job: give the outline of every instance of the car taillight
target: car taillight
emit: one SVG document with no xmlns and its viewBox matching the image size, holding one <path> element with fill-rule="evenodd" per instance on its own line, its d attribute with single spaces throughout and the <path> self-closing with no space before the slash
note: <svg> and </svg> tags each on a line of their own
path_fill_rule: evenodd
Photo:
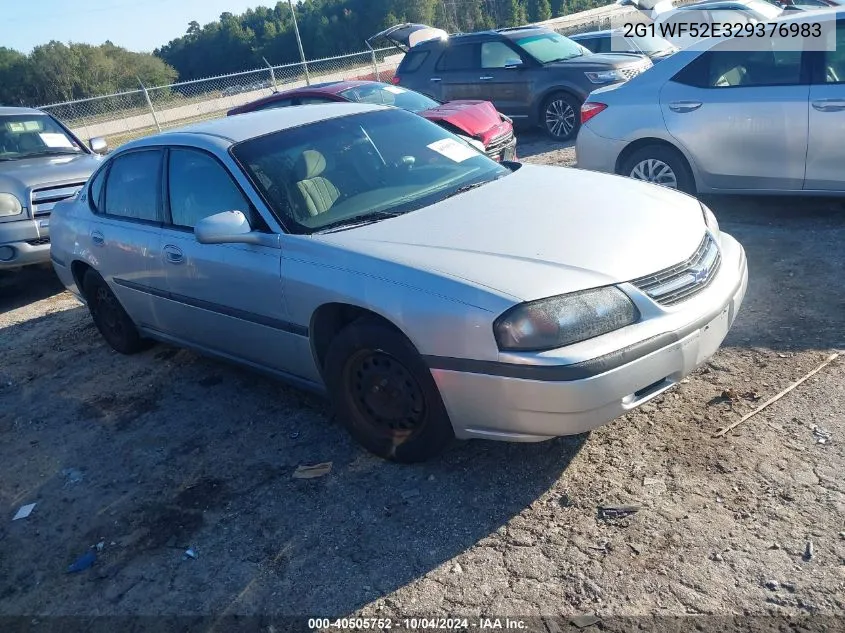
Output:
<svg viewBox="0 0 845 633">
<path fill-rule="evenodd" d="M 603 103 L 593 102 L 585 102 L 581 107 L 581 123 L 582 125 L 588 121 L 599 113 L 607 108 L 607 105 Z"/>
<path fill-rule="evenodd" d="M 391 80 L 391 83 L 394 85 L 399 85 L 400 83 L 400 77 L 395 75 L 394 75 Z"/>
</svg>

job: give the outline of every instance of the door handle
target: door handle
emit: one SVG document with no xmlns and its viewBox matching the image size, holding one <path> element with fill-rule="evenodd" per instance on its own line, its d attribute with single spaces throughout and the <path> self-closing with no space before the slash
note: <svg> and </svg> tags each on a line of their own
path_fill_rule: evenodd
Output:
<svg viewBox="0 0 845 633">
<path fill-rule="evenodd" d="M 815 100 L 811 102 L 813 108 L 818 111 L 823 112 L 833 112 L 845 110 L 845 100 L 839 99 L 822 99 L 818 100 Z"/>
<path fill-rule="evenodd" d="M 691 112 L 701 107 L 702 103 L 697 101 L 680 101 L 674 102 L 668 104 L 669 109 L 677 113 L 682 113 Z"/>
<path fill-rule="evenodd" d="M 430 77 L 430 82 L 438 82 L 442 81 L 442 79 L 438 77 L 432 77 L 431 79 Z"/>
<path fill-rule="evenodd" d="M 482 76 L 478 78 L 481 80 L 491 80 L 494 78 L 491 76 Z"/>
<path fill-rule="evenodd" d="M 98 246 L 103 246 L 105 241 L 104 235 L 99 231 L 96 230 L 91 232 L 90 236 L 93 243 Z"/>
<path fill-rule="evenodd" d="M 166 261 L 170 263 L 177 264 L 183 262 L 183 252 L 177 247 L 173 245 L 166 245 L 163 249 Z"/>
</svg>

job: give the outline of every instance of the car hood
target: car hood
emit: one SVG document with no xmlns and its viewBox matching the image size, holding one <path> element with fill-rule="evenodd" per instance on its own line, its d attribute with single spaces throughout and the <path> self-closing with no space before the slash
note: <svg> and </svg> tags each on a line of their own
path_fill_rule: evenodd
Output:
<svg viewBox="0 0 845 633">
<path fill-rule="evenodd" d="M 647 56 L 634 53 L 628 53 L 621 52 L 617 53 L 604 53 L 588 54 L 561 61 L 548 63 L 545 67 L 552 68 L 560 68 L 564 69 L 581 68 L 588 70 L 600 70 L 610 68 L 615 68 L 627 66 L 633 64 L 647 62 Z"/>
<path fill-rule="evenodd" d="M 661 187 L 621 177 L 569 168 L 525 165 L 503 178 L 418 211 L 365 226 L 313 237 L 341 248 L 469 282 L 473 286 L 492 289 L 511 298 L 526 301 L 634 279 L 682 262 L 695 251 L 706 231 L 701 208 L 695 198 Z"/>
<path fill-rule="evenodd" d="M 35 187 L 59 185 L 71 182 L 84 182 L 99 165 L 102 158 L 98 155 L 83 154 L 74 156 L 59 156 L 39 157 L 17 160 L 0 162 L 0 191 L 6 191 L 13 192 L 9 188 L 22 193 L 26 190 Z"/>
<path fill-rule="evenodd" d="M 485 142 L 504 133 L 512 127 L 508 121 L 503 120 L 493 104 L 487 101 L 460 100 L 452 101 L 418 113 L 427 119 L 437 122 L 444 122 L 458 128 L 470 136 L 478 138 Z"/>
</svg>

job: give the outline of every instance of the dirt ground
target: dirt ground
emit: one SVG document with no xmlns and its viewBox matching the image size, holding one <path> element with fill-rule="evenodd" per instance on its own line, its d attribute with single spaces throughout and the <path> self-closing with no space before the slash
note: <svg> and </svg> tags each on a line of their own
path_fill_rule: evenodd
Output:
<svg viewBox="0 0 845 633">
<path fill-rule="evenodd" d="M 244 370 L 163 345 L 131 358 L 110 352 L 84 309 L 63 291 L 48 269 L 0 278 L 0 508 L 0 615 L 234 615 L 509 616 L 594 614 L 601 618 L 650 614 L 842 615 L 845 609 L 845 356 L 724 437 L 711 437 L 716 429 L 736 420 L 820 364 L 833 350 L 845 347 L 845 205 L 828 200 L 707 199 L 722 223 L 747 249 L 751 278 L 746 302 L 722 350 L 686 382 L 637 411 L 588 435 L 535 444 L 458 443 L 440 459 L 420 466 L 399 466 L 371 457 L 349 439 L 321 400 Z M 572 164 L 574 151 L 528 136 L 517 151 L 528 162 Z M 333 461 L 330 475 L 309 481 L 291 478 L 297 465 Z M 602 518 L 596 508 L 604 504 L 637 504 L 639 511 L 620 518 Z M 66 573 L 67 566 L 85 552 L 96 552 L 96 563 L 84 572 Z M 11 521 L 20 505 L 38 503 L 29 518 Z M 188 546 L 197 558 L 182 556 Z"/>
</svg>

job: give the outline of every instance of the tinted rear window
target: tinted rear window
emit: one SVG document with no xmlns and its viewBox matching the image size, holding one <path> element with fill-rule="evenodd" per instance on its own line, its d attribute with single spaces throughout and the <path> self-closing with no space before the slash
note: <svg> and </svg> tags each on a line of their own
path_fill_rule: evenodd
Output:
<svg viewBox="0 0 845 633">
<path fill-rule="evenodd" d="M 437 63 L 436 70 L 447 71 L 457 71 L 474 69 L 479 67 L 480 61 L 477 57 L 476 52 L 479 48 L 474 44 L 459 44 L 446 48 Z"/>
<path fill-rule="evenodd" d="M 428 56 L 430 51 L 418 51 L 410 50 L 404 57 L 398 68 L 398 72 L 408 73 L 417 71 L 422 65 Z"/>
</svg>

